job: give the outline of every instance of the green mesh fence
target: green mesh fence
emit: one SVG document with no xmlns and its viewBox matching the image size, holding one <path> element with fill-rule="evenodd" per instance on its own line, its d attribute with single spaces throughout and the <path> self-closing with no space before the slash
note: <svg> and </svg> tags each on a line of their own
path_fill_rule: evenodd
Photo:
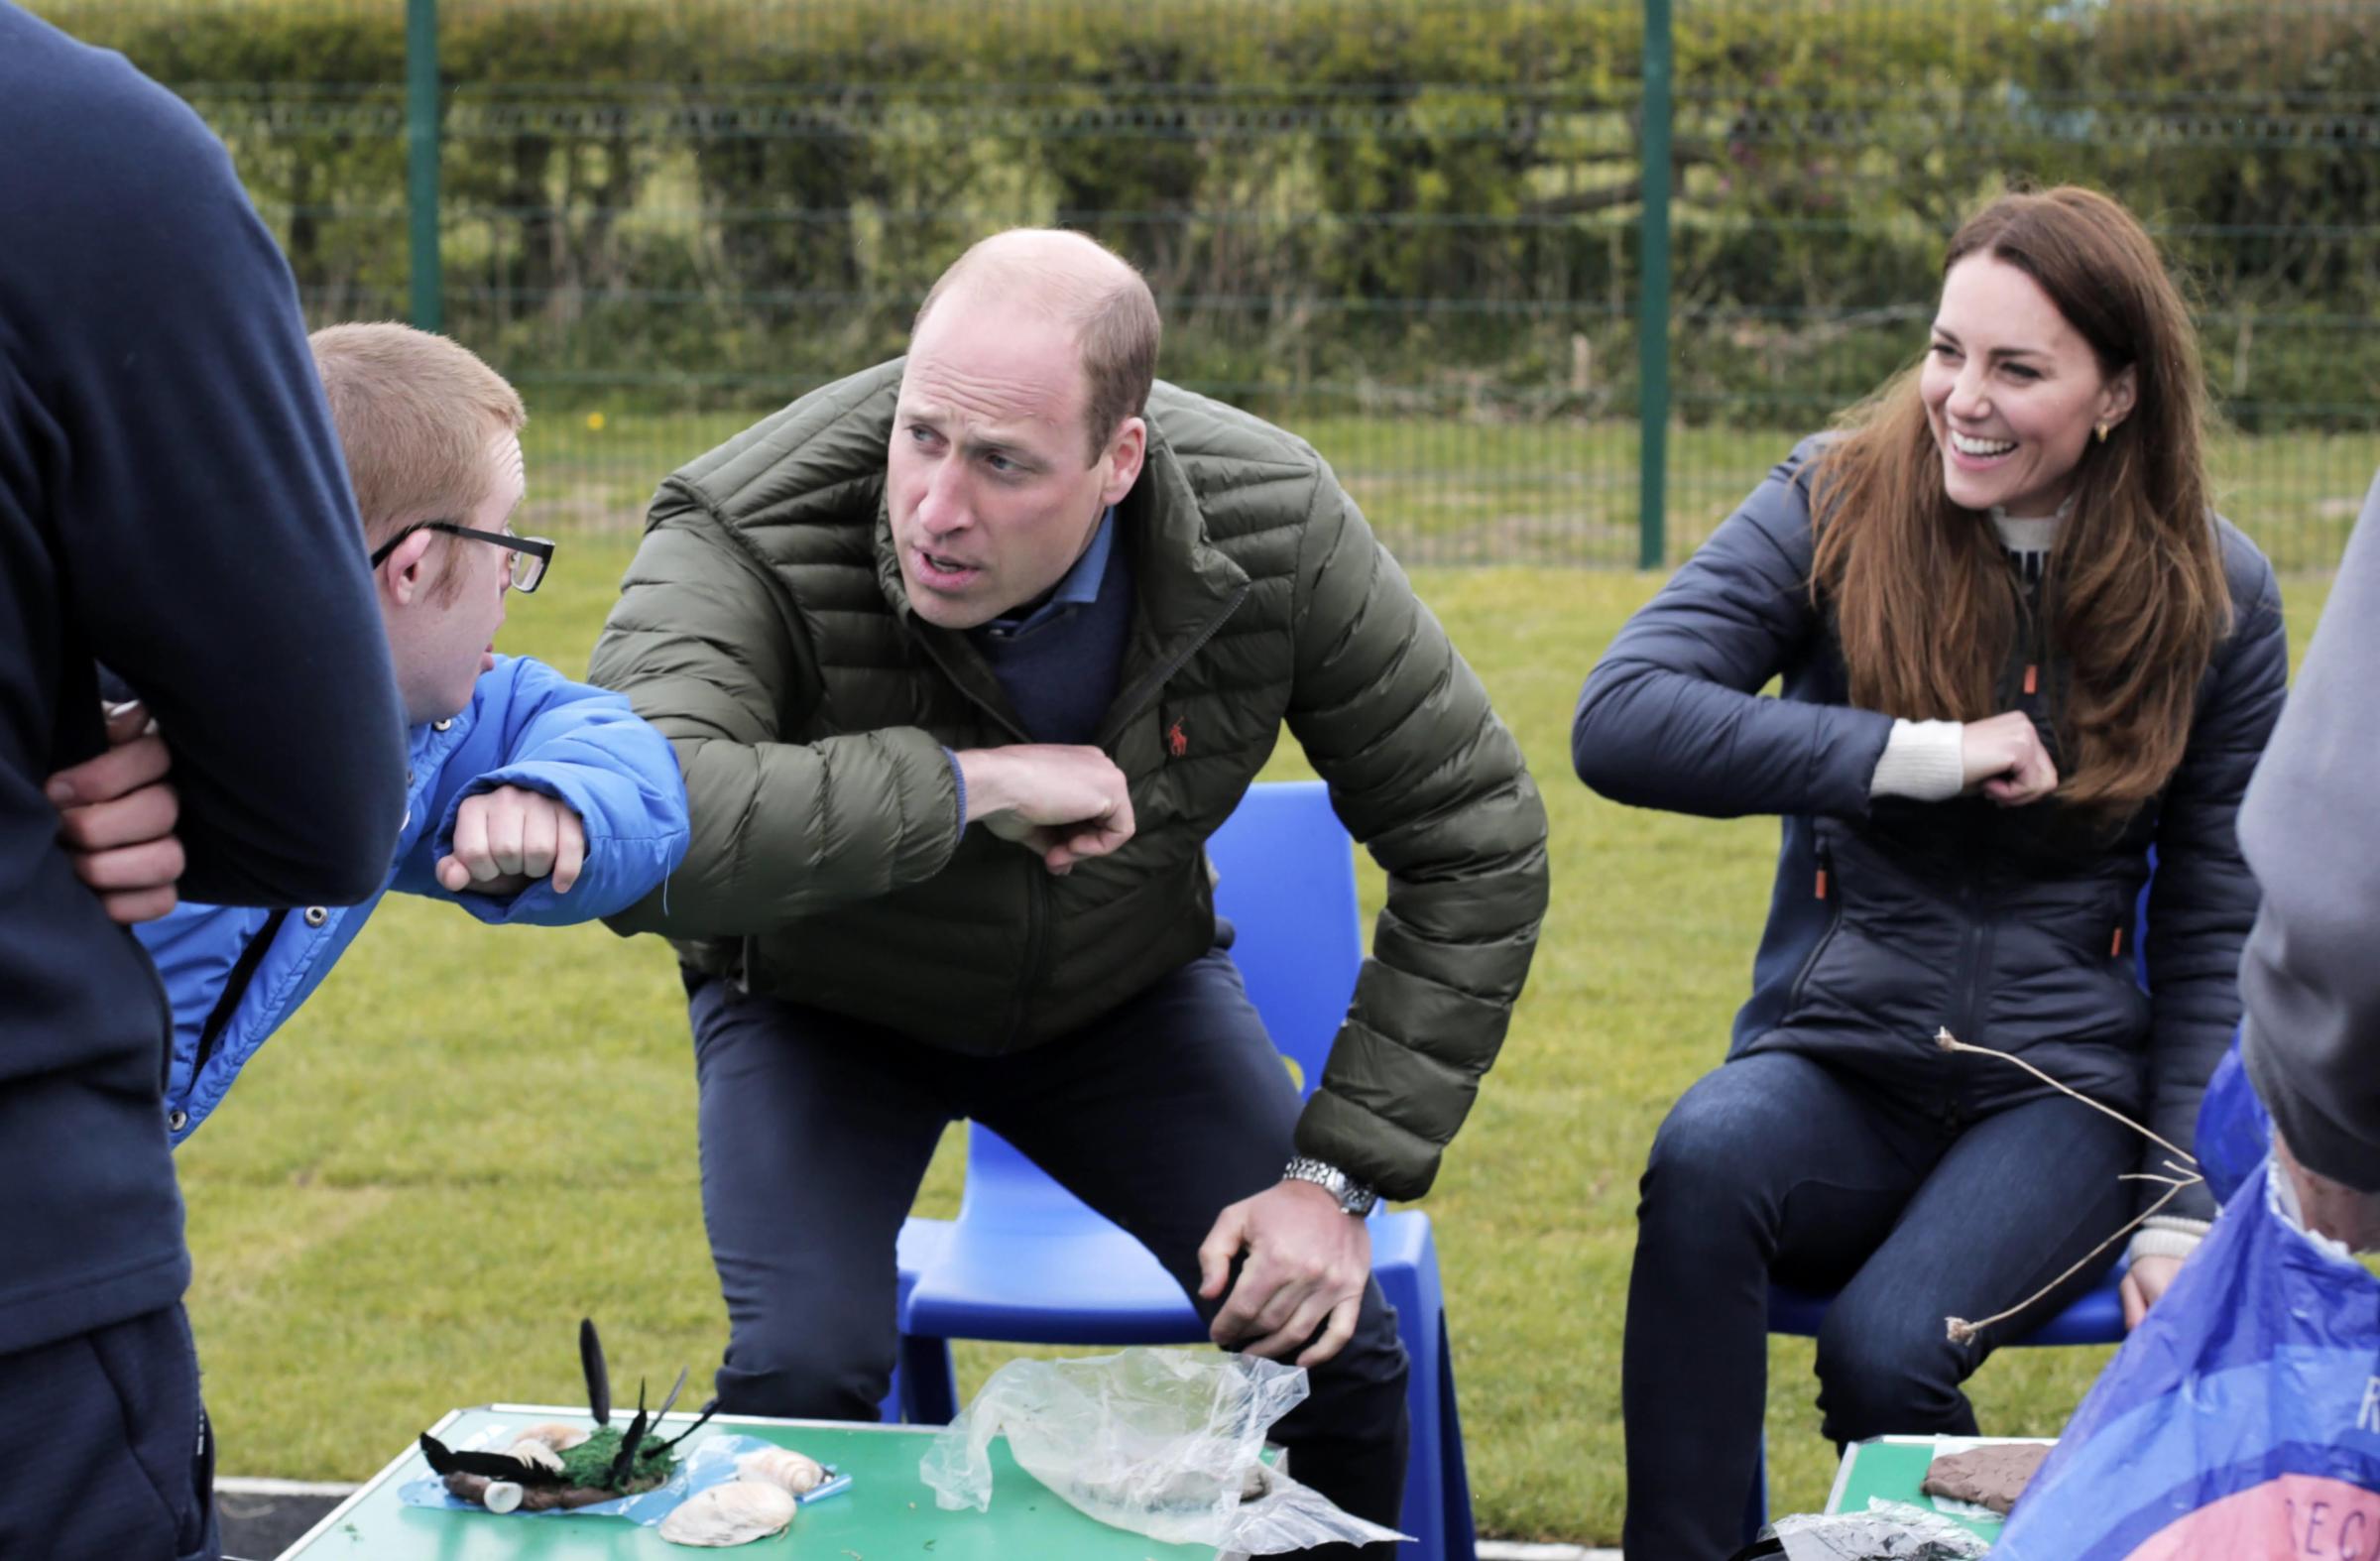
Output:
<svg viewBox="0 0 2380 1561">
<path fill-rule="evenodd" d="M 659 476 L 796 394 L 894 352 L 929 281 L 970 239 L 1010 223 L 1059 221 L 1095 232 L 1148 272 L 1169 324 L 1162 373 L 1291 425 L 1320 447 L 1407 561 L 1631 565 L 1638 559 L 1640 427 L 1666 427 L 1666 557 L 1682 558 L 1780 455 L 1923 347 L 1942 241 L 2006 180 L 2092 182 L 2141 211 L 2192 285 L 2225 428 L 2215 453 L 2224 507 L 2289 570 L 2330 565 L 2380 454 L 2380 34 L 2365 5 L 2305 0 L 1673 0 L 1667 406 L 1644 406 L 1636 328 L 1643 245 L 1646 12 L 1637 0 L 1158 0 L 1131 6 L 1019 0 L 443 0 L 436 14 L 437 292 L 444 326 L 515 378 L 532 404 L 532 524 L 546 529 L 634 528 Z M 313 318 L 404 317 L 417 302 L 409 251 L 407 0 L 33 0 L 37 10 L 172 84 L 220 132 L 289 252 Z"/>
</svg>

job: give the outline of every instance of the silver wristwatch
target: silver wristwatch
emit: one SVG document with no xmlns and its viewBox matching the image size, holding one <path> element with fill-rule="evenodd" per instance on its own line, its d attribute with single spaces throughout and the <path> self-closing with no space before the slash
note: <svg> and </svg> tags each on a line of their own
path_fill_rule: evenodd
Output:
<svg viewBox="0 0 2380 1561">
<path fill-rule="evenodd" d="M 1378 1194 L 1373 1188 L 1356 1181 L 1340 1168 L 1326 1161 L 1305 1156 L 1296 1156 L 1289 1160 L 1283 1172 L 1283 1179 L 1295 1179 L 1314 1183 L 1332 1194 L 1344 1212 L 1359 1218 L 1367 1217 L 1377 1202 Z"/>
</svg>

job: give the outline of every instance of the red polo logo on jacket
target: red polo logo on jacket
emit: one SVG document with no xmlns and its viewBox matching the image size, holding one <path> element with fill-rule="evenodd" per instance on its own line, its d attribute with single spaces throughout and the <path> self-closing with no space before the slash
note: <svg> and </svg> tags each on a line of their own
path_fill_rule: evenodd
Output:
<svg viewBox="0 0 2380 1561">
<path fill-rule="evenodd" d="M 1169 726 L 1166 736 L 1166 743 L 1169 753 L 1175 758 L 1183 757 L 1187 753 L 1188 743 L 1182 720 L 1177 719 Z"/>
</svg>

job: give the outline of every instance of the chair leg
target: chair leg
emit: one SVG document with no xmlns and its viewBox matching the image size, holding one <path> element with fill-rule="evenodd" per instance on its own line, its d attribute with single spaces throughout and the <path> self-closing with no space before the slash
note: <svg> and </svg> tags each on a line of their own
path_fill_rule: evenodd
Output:
<svg viewBox="0 0 2380 1561">
<path fill-rule="evenodd" d="M 946 1339 L 902 1335 L 894 1377 L 897 1385 L 898 1419 L 910 1424 L 948 1424 L 957 1414 L 955 1372 L 949 1343 Z"/>
<path fill-rule="evenodd" d="M 880 1419 L 887 1424 L 946 1424 L 957 1415 L 955 1372 L 947 1339 L 912 1337 L 907 1330 L 909 1299 L 920 1276 L 941 1256 L 955 1229 L 950 1222 L 911 1217 L 903 1223 L 896 1242 L 897 1283 L 894 1317 L 899 1340 L 890 1389 L 879 1407 Z"/>
<path fill-rule="evenodd" d="M 1438 1329 L 1439 1421 L 1440 1425 L 1438 1468 L 1441 1490 L 1443 1555 L 1447 1561 L 1476 1561 L 1476 1530 L 1451 1359 L 1451 1342 L 1442 1317 Z"/>
<path fill-rule="evenodd" d="M 1418 1541 L 1407 1553 L 1412 1561 L 1476 1561 L 1476 1546 L 1455 1397 L 1450 1346 L 1432 1243 L 1424 1236 L 1404 1261 L 1378 1263 L 1374 1273 L 1397 1316 L 1397 1331 L 1410 1359 L 1407 1396 L 1411 1436 L 1399 1527 Z"/>
</svg>

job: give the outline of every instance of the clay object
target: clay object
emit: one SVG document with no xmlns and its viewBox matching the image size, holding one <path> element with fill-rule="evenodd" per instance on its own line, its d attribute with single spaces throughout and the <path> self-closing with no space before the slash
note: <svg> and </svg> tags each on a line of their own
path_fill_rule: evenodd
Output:
<svg viewBox="0 0 2380 1561">
<path fill-rule="evenodd" d="M 804 1495 L 820 1486 L 827 1478 L 823 1467 L 808 1457 L 790 1449 L 773 1447 L 745 1454 L 736 1460 L 739 1481 L 756 1482 L 779 1487 L 795 1497 Z"/>
<path fill-rule="evenodd" d="M 791 1524 L 797 1507 L 793 1496 L 776 1485 L 740 1480 L 704 1490 L 671 1511 L 659 1526 L 659 1537 L 674 1544 L 697 1547 L 725 1547 L 743 1544 L 777 1533 Z"/>
<path fill-rule="evenodd" d="M 2015 1443 L 1983 1446 L 1935 1458 L 1920 1488 L 1923 1494 L 1980 1504 L 2002 1514 L 2008 1513 L 2052 1448 L 2044 1443 Z"/>
<path fill-rule="evenodd" d="M 533 1512 L 557 1508 L 574 1508 L 619 1499 L 619 1494 L 595 1488 L 546 1485 L 524 1485 L 517 1510 Z M 479 1505 L 486 1505 L 486 1493 L 491 1481 L 483 1476 L 457 1472 L 442 1477 L 445 1488 L 458 1499 Z"/>
</svg>

